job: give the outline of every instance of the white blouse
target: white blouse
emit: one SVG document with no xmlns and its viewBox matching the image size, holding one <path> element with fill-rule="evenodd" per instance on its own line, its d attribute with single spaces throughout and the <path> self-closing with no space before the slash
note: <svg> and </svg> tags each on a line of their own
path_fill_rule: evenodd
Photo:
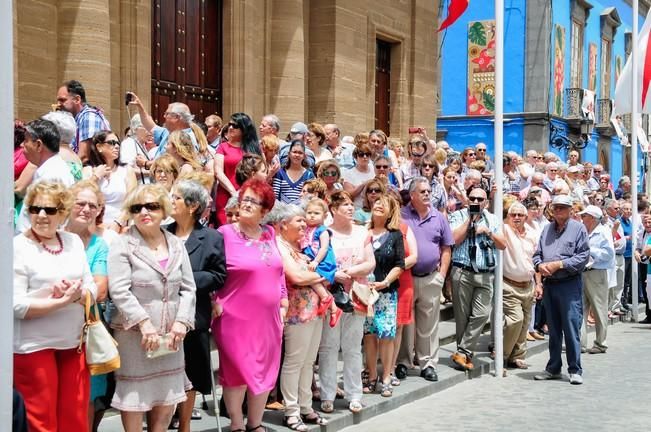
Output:
<svg viewBox="0 0 651 432">
<path fill-rule="evenodd" d="M 82 279 L 82 287 L 90 291 L 94 299 L 96 297 L 97 289 L 88 265 L 83 242 L 76 234 L 59 231 L 63 245 L 63 251 L 57 255 L 50 254 L 36 242 L 21 234 L 14 238 L 14 353 L 29 353 L 45 349 L 68 349 L 76 347 L 79 343 L 82 327 L 84 323 L 84 309 L 79 303 L 73 303 L 41 317 L 30 319 L 25 318 L 30 306 L 31 299 L 51 297 L 53 284 L 62 280 Z"/>
</svg>

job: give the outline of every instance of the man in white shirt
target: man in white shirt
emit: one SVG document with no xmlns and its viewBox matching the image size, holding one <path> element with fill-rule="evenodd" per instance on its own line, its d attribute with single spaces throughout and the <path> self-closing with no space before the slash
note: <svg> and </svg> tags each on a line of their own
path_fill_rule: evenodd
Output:
<svg viewBox="0 0 651 432">
<path fill-rule="evenodd" d="M 625 266 L 624 251 L 626 248 L 626 239 L 623 228 L 619 219 L 620 213 L 620 205 L 619 201 L 612 199 L 606 199 L 604 204 L 605 214 L 604 224 L 611 230 L 613 238 L 615 253 L 615 266 L 610 273 L 614 273 L 614 278 L 609 276 L 609 312 L 616 315 L 624 315 L 627 313 L 622 310 L 620 301 L 624 287 L 624 276 Z"/>
<path fill-rule="evenodd" d="M 342 169 L 349 169 L 353 167 L 355 163 L 352 153 L 355 148 L 355 144 L 344 143 L 340 141 L 340 130 L 336 124 L 326 124 L 324 128 L 326 135 L 326 146 Z"/>
<path fill-rule="evenodd" d="M 71 170 L 67 163 L 63 160 L 59 154 L 60 135 L 55 124 L 47 120 L 42 120 L 38 119 L 28 123 L 26 127 L 25 138 L 21 146 L 28 161 L 32 163 L 38 167 L 33 176 L 32 183 L 40 181 L 59 181 L 69 187 L 74 183 L 74 179 L 72 175 Z M 29 228 L 31 225 L 25 208 L 23 208 L 16 224 L 16 232 L 19 233 Z"/>
</svg>

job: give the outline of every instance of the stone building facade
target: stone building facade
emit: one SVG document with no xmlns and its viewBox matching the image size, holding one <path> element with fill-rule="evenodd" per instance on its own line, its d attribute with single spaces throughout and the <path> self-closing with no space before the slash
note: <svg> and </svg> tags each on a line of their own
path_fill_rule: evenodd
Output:
<svg viewBox="0 0 651 432">
<path fill-rule="evenodd" d="M 156 62 L 151 59 L 156 50 L 154 15 L 157 8 L 176 8 L 180 17 L 193 7 L 205 8 L 207 1 L 219 13 L 220 29 L 221 67 L 218 111 L 226 116 L 237 111 L 248 112 L 256 122 L 266 113 L 273 112 L 283 120 L 283 134 L 294 121 L 337 122 L 346 135 L 375 128 L 378 110 L 386 110 L 390 136 L 406 138 L 408 126 L 423 126 L 435 131 L 438 42 L 436 31 L 440 1 L 421 0 L 28 0 L 14 2 L 15 79 L 15 113 L 18 118 L 31 119 L 51 108 L 58 85 L 66 79 L 78 79 L 85 85 L 89 102 L 105 109 L 115 130 L 122 130 L 128 123 L 123 103 L 124 92 L 130 89 L 161 112 L 165 107 L 156 107 L 152 93 Z M 379 99 L 381 105 L 378 109 L 376 61 L 378 41 L 387 49 L 390 72 L 384 83 L 387 97 Z M 198 49 L 188 44 L 182 50 Z M 202 118 L 210 112 L 201 112 L 196 115 Z M 210 29 L 201 32 L 201 40 Z"/>
</svg>

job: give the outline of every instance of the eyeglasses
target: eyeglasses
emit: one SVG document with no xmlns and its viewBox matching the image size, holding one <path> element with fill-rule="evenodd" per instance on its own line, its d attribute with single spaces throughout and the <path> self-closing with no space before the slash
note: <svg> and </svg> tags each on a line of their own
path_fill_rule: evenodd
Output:
<svg viewBox="0 0 651 432">
<path fill-rule="evenodd" d="M 424 156 L 426 152 L 418 153 L 413 152 L 410 154 L 414 157 L 420 157 Z"/>
<path fill-rule="evenodd" d="M 40 214 L 41 211 L 44 211 L 47 215 L 51 216 L 57 214 L 61 209 L 58 207 L 51 207 L 37 206 L 33 205 L 28 207 L 28 209 L 29 213 L 35 215 Z"/>
<path fill-rule="evenodd" d="M 179 114 L 174 112 L 166 112 L 162 115 L 165 117 L 179 117 Z"/>
<path fill-rule="evenodd" d="M 543 156 L 534 156 L 533 158 L 537 160 L 543 160 Z"/>
<path fill-rule="evenodd" d="M 368 153 L 364 152 L 362 153 L 358 153 L 357 156 L 361 158 L 365 158 L 363 157 L 369 158 L 371 157 L 371 153 Z"/>
<path fill-rule="evenodd" d="M 237 129 L 241 129 L 240 125 L 236 124 L 238 123 L 233 122 L 229 122 L 228 125 L 231 128 Z"/>
<path fill-rule="evenodd" d="M 476 196 L 471 196 L 467 199 L 472 202 L 478 202 L 480 203 L 485 201 L 485 198 Z"/>
<path fill-rule="evenodd" d="M 323 176 L 328 177 L 334 177 L 338 175 L 338 172 L 336 171 L 324 171 L 323 174 Z"/>
<path fill-rule="evenodd" d="M 93 203 L 85 201 L 79 201 L 74 203 L 75 208 L 79 210 L 84 209 L 87 205 L 91 211 L 97 211 L 99 207 L 98 204 Z"/>
<path fill-rule="evenodd" d="M 387 169 L 390 167 L 387 165 L 375 165 L 375 168 L 378 169 Z"/>
<path fill-rule="evenodd" d="M 472 152 L 471 153 L 467 153 L 466 156 L 468 157 L 472 156 L 476 156 L 476 153 Z"/>
<path fill-rule="evenodd" d="M 477 149 L 476 152 L 486 152 L 486 149 Z"/>
<path fill-rule="evenodd" d="M 367 189 L 367 193 L 381 193 L 382 191 L 381 189 L 377 188 L 369 188 L 371 189 Z"/>
<path fill-rule="evenodd" d="M 424 167 L 431 168 L 435 168 L 435 165 L 434 164 L 424 163 L 421 165 Z"/>
<path fill-rule="evenodd" d="M 240 205 L 245 204 L 256 205 L 262 207 L 262 202 L 250 197 L 245 197 L 240 200 Z"/>
<path fill-rule="evenodd" d="M 518 217 L 527 217 L 527 215 L 526 214 L 516 213 L 510 213 L 509 215 L 515 218 Z"/>
<path fill-rule="evenodd" d="M 143 208 L 147 210 L 149 212 L 157 211 L 161 209 L 161 204 L 156 202 L 148 202 L 150 203 L 137 204 L 131 205 L 129 208 L 129 212 L 132 214 L 137 214 L 141 212 Z"/>
<path fill-rule="evenodd" d="M 558 170 L 556 169 L 549 169 L 548 171 L 552 173 L 558 172 Z"/>
<path fill-rule="evenodd" d="M 307 188 L 303 189 L 303 191 L 310 194 L 314 193 L 314 188 Z"/>
<path fill-rule="evenodd" d="M 103 144 L 107 144 L 113 146 L 119 146 L 122 144 L 119 141 L 115 140 L 107 140 L 109 141 L 104 141 Z"/>
</svg>

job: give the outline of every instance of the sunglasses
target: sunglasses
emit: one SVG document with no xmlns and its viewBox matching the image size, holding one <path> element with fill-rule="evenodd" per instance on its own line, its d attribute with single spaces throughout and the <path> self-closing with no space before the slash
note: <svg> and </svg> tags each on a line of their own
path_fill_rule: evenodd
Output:
<svg viewBox="0 0 651 432">
<path fill-rule="evenodd" d="M 78 201 L 80 202 L 75 202 L 74 204 L 77 209 L 84 209 L 87 205 L 91 211 L 97 211 L 99 207 L 97 204 L 89 202 L 83 201 Z"/>
<path fill-rule="evenodd" d="M 387 169 L 390 167 L 387 165 L 375 165 L 375 168 L 378 169 Z"/>
<path fill-rule="evenodd" d="M 367 193 L 380 193 L 382 192 L 381 189 L 377 188 L 369 188 L 371 189 L 367 189 Z"/>
<path fill-rule="evenodd" d="M 46 214 L 51 216 L 57 214 L 61 209 L 58 207 L 49 207 L 37 206 L 33 205 L 28 207 L 28 209 L 29 213 L 35 215 L 40 214 L 41 211 L 44 211 Z"/>
<path fill-rule="evenodd" d="M 476 156 L 476 153 L 472 152 L 473 153 L 467 153 L 466 156 L 468 157 L 472 156 Z"/>
<path fill-rule="evenodd" d="M 478 149 L 475 151 L 480 152 L 486 152 L 486 149 Z"/>
<path fill-rule="evenodd" d="M 533 158 L 537 160 L 542 160 L 543 158 L 543 156 L 534 156 Z"/>
<path fill-rule="evenodd" d="M 425 167 L 429 168 L 433 168 L 436 166 L 433 164 L 423 163 L 422 166 Z"/>
<path fill-rule="evenodd" d="M 371 155 L 371 153 L 367 153 L 366 152 L 362 153 L 358 153 L 357 156 L 361 158 L 365 158 L 363 157 L 369 158 Z"/>
<path fill-rule="evenodd" d="M 485 198 L 482 197 L 472 196 L 467 199 L 472 202 L 478 202 L 480 203 L 485 201 Z"/>
<path fill-rule="evenodd" d="M 518 213 L 513 213 L 509 214 L 509 215 L 515 218 L 516 217 L 527 217 L 527 215 Z"/>
<path fill-rule="evenodd" d="M 230 127 L 236 129 L 241 129 L 240 125 L 236 124 L 238 123 L 233 122 L 229 122 L 228 125 Z"/>
<path fill-rule="evenodd" d="M 107 144 L 113 146 L 119 146 L 122 144 L 119 141 L 115 140 L 107 140 L 109 141 L 104 141 L 103 144 Z"/>
<path fill-rule="evenodd" d="M 324 171 L 323 174 L 323 176 L 330 177 L 334 177 L 338 175 L 338 172 L 336 171 Z"/>
<path fill-rule="evenodd" d="M 141 213 L 141 212 L 143 208 L 147 210 L 148 212 L 157 211 L 161 209 L 161 204 L 156 202 L 148 202 L 150 203 L 137 204 L 131 205 L 129 208 L 129 212 L 132 214 L 136 214 Z"/>
<path fill-rule="evenodd" d="M 411 155 L 414 157 L 421 157 L 425 155 L 425 152 L 419 153 L 412 152 Z"/>
</svg>

